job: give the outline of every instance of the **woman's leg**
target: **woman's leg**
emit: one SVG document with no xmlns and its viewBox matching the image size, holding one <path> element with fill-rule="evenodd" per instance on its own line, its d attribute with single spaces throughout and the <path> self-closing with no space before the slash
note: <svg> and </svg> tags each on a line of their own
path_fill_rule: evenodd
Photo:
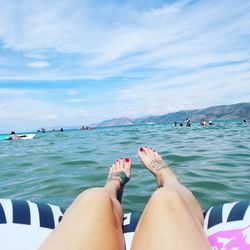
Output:
<svg viewBox="0 0 250 250">
<path fill-rule="evenodd" d="M 179 182 L 170 167 L 167 167 L 159 154 L 150 148 L 144 147 L 139 149 L 138 153 L 139 157 L 144 165 L 155 176 L 159 188 L 154 192 L 147 205 L 137 226 L 132 244 L 132 250 L 154 250 L 171 249 L 176 250 L 180 249 L 191 250 L 196 250 L 211 249 L 203 229 L 203 219 L 202 210 L 198 202 L 189 190 L 181 184 Z"/>
<path fill-rule="evenodd" d="M 80 194 L 66 211 L 62 220 L 48 238 L 41 246 L 39 250 L 67 250 L 101 250 L 120 250 L 124 249 L 124 241 L 122 229 L 123 216 L 121 204 L 120 203 L 124 186 L 130 177 L 131 161 L 129 158 L 123 159 L 121 158 L 112 165 L 110 169 L 106 185 L 102 188 L 92 188 Z"/>
</svg>

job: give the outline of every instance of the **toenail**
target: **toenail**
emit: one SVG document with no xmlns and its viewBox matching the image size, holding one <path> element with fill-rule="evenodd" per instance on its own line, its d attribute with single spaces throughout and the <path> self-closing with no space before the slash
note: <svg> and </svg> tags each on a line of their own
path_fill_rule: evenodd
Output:
<svg viewBox="0 0 250 250">
<path fill-rule="evenodd" d="M 143 152 L 144 151 L 142 147 L 140 147 L 140 151 Z"/>
<path fill-rule="evenodd" d="M 130 161 L 129 158 L 125 158 L 125 161 L 128 162 Z"/>
</svg>

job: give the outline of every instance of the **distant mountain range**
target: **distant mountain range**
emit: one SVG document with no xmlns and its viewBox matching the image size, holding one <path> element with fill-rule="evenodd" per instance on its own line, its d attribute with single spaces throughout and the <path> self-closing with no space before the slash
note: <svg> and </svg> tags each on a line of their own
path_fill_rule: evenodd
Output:
<svg viewBox="0 0 250 250">
<path fill-rule="evenodd" d="M 188 110 L 184 110 L 176 112 L 166 114 L 158 116 L 150 116 L 133 119 L 124 117 L 120 118 L 116 118 L 103 121 L 97 124 L 96 126 L 111 126 L 122 125 L 145 124 L 153 124 L 168 123 L 172 123 L 175 121 L 179 122 L 183 122 L 188 117 L 193 121 L 200 121 L 201 119 L 210 120 L 221 120 L 244 119 L 250 119 L 250 101 L 245 103 L 241 103 L 229 105 L 225 105 L 215 106 L 203 109 Z"/>
</svg>

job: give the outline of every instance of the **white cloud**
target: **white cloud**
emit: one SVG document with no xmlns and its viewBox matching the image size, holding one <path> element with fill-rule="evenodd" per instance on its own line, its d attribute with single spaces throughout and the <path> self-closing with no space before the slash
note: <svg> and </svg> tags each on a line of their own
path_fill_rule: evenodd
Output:
<svg viewBox="0 0 250 250">
<path fill-rule="evenodd" d="M 7 132 L 12 129 L 25 131 L 30 130 L 35 130 L 42 126 L 46 127 L 55 126 L 80 125 L 84 121 L 90 121 L 90 116 L 89 112 L 85 109 L 80 107 L 68 107 L 62 104 L 58 106 L 58 105 L 41 100 L 34 100 L 30 94 L 27 98 L 12 98 L 9 100 L 5 100 L 4 103 L 0 103 L 0 106 L 5 108 L 0 108 L 0 119 L 4 121 L 8 121 L 8 127 L 6 123 L 6 125 L 0 124 L 0 131 L 3 132 L 3 131 Z"/>
<path fill-rule="evenodd" d="M 77 99 L 71 99 L 67 101 L 70 103 L 81 103 L 85 101 L 85 99 L 84 98 L 81 98 Z"/>
<path fill-rule="evenodd" d="M 26 57 L 35 59 L 42 60 L 47 59 L 47 56 L 43 54 L 39 53 L 31 52 L 25 54 Z"/>
<path fill-rule="evenodd" d="M 27 64 L 28 67 L 33 68 L 45 68 L 51 65 L 46 61 L 34 61 L 32 62 Z"/>
<path fill-rule="evenodd" d="M 85 55 L 89 55 L 92 60 L 101 63 L 113 61 L 132 53 L 145 52 L 152 52 L 157 49 L 162 50 L 164 46 L 170 47 L 170 51 L 173 51 L 171 43 L 178 44 L 179 48 L 174 49 L 175 53 L 188 38 L 190 41 L 197 40 L 197 36 L 200 37 L 209 38 L 210 43 L 205 43 L 205 47 L 227 41 L 227 37 L 223 38 L 224 34 L 233 36 L 238 32 L 247 27 L 245 18 L 246 14 L 236 20 L 232 19 L 233 23 L 224 21 L 224 25 L 218 25 L 217 21 L 221 21 L 221 11 L 232 4 L 230 1 L 225 7 L 225 4 L 216 2 L 198 4 L 196 8 L 185 10 L 185 5 L 187 1 L 181 1 L 174 5 L 152 10 L 146 12 L 133 10 L 129 13 L 130 8 L 123 5 L 124 11 L 116 5 L 99 6 L 106 9 L 102 11 L 95 9 L 95 14 L 86 3 L 78 3 L 77 11 L 70 5 L 68 1 L 48 3 L 23 1 L 20 7 L 17 2 L 14 8 L 12 3 L 5 3 L 2 7 L 2 32 L 0 33 L 6 47 L 21 51 L 42 50 L 50 49 L 64 53 L 79 53 Z M 249 7 L 247 3 L 240 7 L 236 10 L 232 8 L 227 8 L 227 12 L 223 14 L 226 21 L 232 14 L 242 14 L 244 6 Z M 13 20 L 13 15 L 17 15 L 19 23 Z M 72 11 L 72 7 L 75 15 L 69 15 L 68 11 Z M 112 14 L 109 21 L 107 21 L 107 16 L 102 16 Z M 209 9 L 209 16 L 203 13 Z M 216 38 L 211 42 L 211 37 Z M 198 42 L 203 41 L 199 38 Z"/>
<path fill-rule="evenodd" d="M 73 96 L 77 95 L 79 92 L 80 91 L 74 90 L 73 89 L 68 91 L 68 95 Z"/>
</svg>

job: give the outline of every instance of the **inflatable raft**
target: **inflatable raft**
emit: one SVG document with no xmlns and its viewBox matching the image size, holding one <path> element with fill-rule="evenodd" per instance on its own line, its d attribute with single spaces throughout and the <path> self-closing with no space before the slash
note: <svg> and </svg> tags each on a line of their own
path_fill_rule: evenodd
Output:
<svg viewBox="0 0 250 250">
<path fill-rule="evenodd" d="M 20 200 L 0 199 L 0 235 L 1 249 L 8 250 L 33 250 L 38 248 L 38 247 L 61 220 L 65 210 L 57 206 L 44 203 L 27 201 L 28 200 Z M 204 211 L 204 229 L 213 250 L 222 250 L 231 249 L 235 250 L 250 249 L 250 200 L 246 200 L 232 203 L 228 203 L 218 206 L 211 207 L 205 210 Z M 141 214 L 131 213 L 124 214 L 123 229 L 126 246 L 126 250 L 130 249 L 131 243 L 136 226 Z"/>
</svg>

